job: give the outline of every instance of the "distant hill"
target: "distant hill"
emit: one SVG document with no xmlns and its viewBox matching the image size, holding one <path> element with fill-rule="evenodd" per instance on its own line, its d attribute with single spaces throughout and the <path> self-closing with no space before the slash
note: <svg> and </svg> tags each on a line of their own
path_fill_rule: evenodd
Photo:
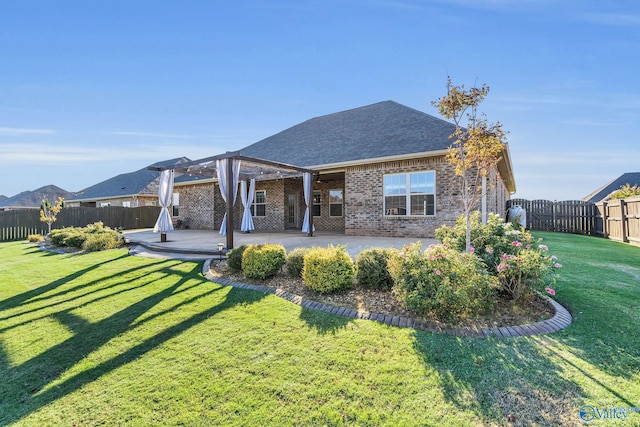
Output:
<svg viewBox="0 0 640 427">
<path fill-rule="evenodd" d="M 76 195 L 54 185 L 48 185 L 35 190 L 22 192 L 14 196 L 0 200 L 0 209 L 4 209 L 9 208 L 13 209 L 24 208 L 39 208 L 42 202 L 45 198 L 53 203 L 60 197 L 62 197 L 66 200 Z"/>
</svg>

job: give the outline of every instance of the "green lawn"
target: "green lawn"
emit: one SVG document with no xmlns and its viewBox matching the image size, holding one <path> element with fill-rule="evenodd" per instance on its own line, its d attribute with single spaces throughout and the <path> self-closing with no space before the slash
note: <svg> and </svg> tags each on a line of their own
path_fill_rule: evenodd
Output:
<svg viewBox="0 0 640 427">
<path fill-rule="evenodd" d="M 130 257 L 125 250 L 78 255 L 49 254 L 22 243 L 0 243 L 0 425 L 238 425 L 509 425 L 508 417 L 518 425 L 580 425 L 579 410 L 584 404 L 596 407 L 640 407 L 640 248 L 589 237 L 537 232 L 564 266 L 556 288 L 558 300 L 574 314 L 574 324 L 564 331 L 546 336 L 511 339 L 469 339 L 413 331 L 311 311 L 268 294 L 222 286 L 202 279 L 200 263 Z M 640 426 L 640 413 L 630 413 L 626 421 L 604 420 L 590 424 Z"/>
</svg>

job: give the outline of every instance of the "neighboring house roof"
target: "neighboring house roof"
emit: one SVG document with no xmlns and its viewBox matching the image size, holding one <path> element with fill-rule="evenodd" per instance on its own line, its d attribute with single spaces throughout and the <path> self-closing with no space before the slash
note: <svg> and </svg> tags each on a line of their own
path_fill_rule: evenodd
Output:
<svg viewBox="0 0 640 427">
<path fill-rule="evenodd" d="M 586 196 L 581 200 L 594 203 L 606 200 L 609 198 L 610 194 L 618 190 L 626 184 L 633 186 L 635 185 L 640 186 L 640 172 L 634 172 L 630 173 L 626 173 L 606 184 L 597 190 Z"/>
<path fill-rule="evenodd" d="M 0 202 L 1 202 L 7 199 L 8 197 L 4 195 L 0 195 Z"/>
<path fill-rule="evenodd" d="M 26 191 L 0 201 L 0 208 L 10 208 L 14 209 L 23 208 L 40 208 L 43 200 L 46 199 L 53 203 L 60 197 L 62 197 L 66 200 L 73 198 L 74 194 L 54 185 L 48 185 L 32 191 Z"/>
<path fill-rule="evenodd" d="M 304 167 L 315 167 L 360 160 L 365 160 L 425 152 L 445 150 L 452 144 L 448 137 L 455 129 L 455 125 L 393 101 L 385 101 L 374 104 L 310 119 L 240 150 L 241 154 L 248 156 L 287 163 Z"/>
<path fill-rule="evenodd" d="M 82 190 L 74 197 L 69 201 L 77 201 L 96 200 L 121 197 L 130 197 L 136 195 L 156 195 L 158 190 L 158 180 L 160 172 L 144 168 L 137 171 L 118 175 Z M 152 167 L 164 167 L 191 161 L 187 158 L 183 157 L 154 163 Z"/>
<path fill-rule="evenodd" d="M 429 153 L 444 153 L 452 144 L 449 137 L 455 130 L 455 125 L 446 121 L 392 101 L 385 101 L 361 107 L 313 118 L 239 150 L 242 155 L 316 169 L 342 166 L 348 164 L 366 163 Z M 499 169 L 510 193 L 516 190 L 508 150 L 506 148 Z"/>
</svg>

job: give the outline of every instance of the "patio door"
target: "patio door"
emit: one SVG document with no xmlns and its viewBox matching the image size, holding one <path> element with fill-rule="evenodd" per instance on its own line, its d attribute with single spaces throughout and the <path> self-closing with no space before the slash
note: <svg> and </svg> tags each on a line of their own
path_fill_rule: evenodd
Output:
<svg viewBox="0 0 640 427">
<path fill-rule="evenodd" d="M 301 228 L 299 221 L 299 212 L 298 197 L 298 193 L 289 193 L 288 196 L 287 210 L 286 214 L 287 220 L 287 228 Z"/>
</svg>

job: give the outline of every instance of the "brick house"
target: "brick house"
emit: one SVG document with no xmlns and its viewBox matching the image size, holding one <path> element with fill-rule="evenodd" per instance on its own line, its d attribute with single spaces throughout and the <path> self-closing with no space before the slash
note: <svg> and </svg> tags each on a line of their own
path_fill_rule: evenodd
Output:
<svg viewBox="0 0 640 427">
<path fill-rule="evenodd" d="M 432 237 L 440 225 L 453 223 L 462 211 L 457 178 L 445 155 L 451 143 L 449 137 L 455 128 L 453 124 L 392 101 L 378 103 L 311 119 L 239 150 L 241 155 L 308 168 L 315 171 L 311 212 L 316 231 L 329 230 L 343 232 L 347 235 L 365 235 L 411 237 Z M 256 231 L 281 231 L 301 228 L 306 206 L 300 176 L 261 180 L 258 175 L 252 208 L 253 219 Z M 187 220 L 192 229 L 219 229 L 226 208 L 215 177 L 191 183 L 187 174 L 175 180 L 174 193 L 179 195 L 179 219 Z M 489 178 L 483 194 L 483 204 L 488 212 L 504 215 L 505 203 L 516 189 L 508 148 L 504 152 L 497 169 Z M 244 210 L 238 196 L 234 209 L 234 223 L 239 227 Z"/>
</svg>

